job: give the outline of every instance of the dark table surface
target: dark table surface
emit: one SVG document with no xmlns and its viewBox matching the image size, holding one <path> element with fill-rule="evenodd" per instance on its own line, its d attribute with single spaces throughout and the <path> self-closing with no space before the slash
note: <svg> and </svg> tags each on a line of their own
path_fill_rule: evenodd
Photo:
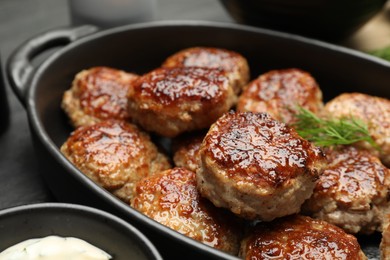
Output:
<svg viewBox="0 0 390 260">
<path fill-rule="evenodd" d="M 6 90 L 9 107 L 9 122 L 0 118 L 0 130 L 3 129 L 0 135 L 0 210 L 20 205 L 43 202 L 55 201 L 40 175 L 39 168 L 30 137 L 26 113 L 23 107 L 13 94 L 10 88 L 6 82 Z M 63 0 L 0 0 L 0 53 L 3 70 L 7 59 L 15 48 L 30 37 L 48 30 L 71 25 L 67 1 Z M 214 0 L 157 0 L 157 9 L 155 20 L 176 20 L 180 19 L 217 21 L 230 23 L 234 22 L 218 1 Z M 389 7 L 358 32 L 340 44 L 360 50 L 383 47 L 390 44 L 390 32 L 389 19 L 384 19 L 384 16 L 389 17 Z M 2 109 L 1 113 L 7 111 Z"/>
</svg>

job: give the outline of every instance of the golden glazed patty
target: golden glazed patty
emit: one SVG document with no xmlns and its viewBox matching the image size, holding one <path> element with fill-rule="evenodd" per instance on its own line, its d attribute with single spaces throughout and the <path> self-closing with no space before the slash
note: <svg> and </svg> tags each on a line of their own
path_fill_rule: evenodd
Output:
<svg viewBox="0 0 390 260">
<path fill-rule="evenodd" d="M 197 133 L 192 132 L 178 137 L 173 140 L 172 147 L 173 153 L 174 151 L 173 159 L 175 166 L 179 167 L 183 167 L 190 170 L 194 172 L 200 167 L 200 161 L 199 150 L 202 143 L 204 137 L 206 133 L 202 131 L 203 132 L 195 132 Z"/>
<path fill-rule="evenodd" d="M 380 244 L 380 259 L 385 260 L 389 260 L 390 258 L 390 215 L 388 211 L 384 216 L 383 218 L 382 237 Z"/>
<path fill-rule="evenodd" d="M 388 199 L 388 194 L 390 194 L 390 170 L 383 166 L 379 159 L 368 151 L 362 150 L 352 147 L 344 147 L 336 149 L 330 149 L 326 151 L 327 164 L 317 183 L 311 198 L 305 202 L 303 208 L 305 212 L 311 214 L 314 218 L 319 218 L 343 228 L 350 233 L 356 233 L 360 232 L 369 234 L 381 228 L 383 212 L 390 206 Z"/>
<path fill-rule="evenodd" d="M 165 67 L 203 67 L 224 70 L 227 74 L 233 87 L 235 94 L 239 94 L 244 86 L 248 83 L 250 75 L 249 74 L 249 66 L 247 60 L 240 54 L 236 52 L 220 48 L 202 47 L 194 47 L 182 50 L 174 54 L 166 59 L 162 66 Z"/>
<path fill-rule="evenodd" d="M 177 67 L 175 68 L 159 68 L 150 72 L 136 80 L 132 88 L 129 93 L 129 113 L 135 122 L 148 131 L 154 132 L 160 135 L 168 137 L 174 137 L 184 132 L 207 128 L 219 117 L 230 109 L 235 103 L 237 98 L 227 77 L 225 72 L 213 69 L 194 67 Z"/>
<path fill-rule="evenodd" d="M 61 152 L 83 173 L 97 183 L 124 201 L 128 203 L 133 195 L 133 190 L 135 182 L 145 177 L 160 171 L 170 168 L 170 164 L 167 157 L 158 151 L 156 147 L 151 141 L 148 134 L 141 131 L 136 126 L 123 121 L 111 120 L 103 121 L 91 126 L 78 127 L 61 147 Z"/>
<path fill-rule="evenodd" d="M 138 75 L 107 67 L 94 67 L 90 69 L 82 71 L 76 75 L 71 88 L 64 93 L 62 101 L 62 107 L 69 117 L 73 126 L 76 127 L 86 125 L 90 125 L 108 119 L 129 120 L 129 115 L 127 109 L 127 94 L 133 81 L 139 77 Z"/>
<path fill-rule="evenodd" d="M 314 113 L 320 112 L 323 107 L 322 93 L 315 79 L 307 72 L 294 68 L 281 70 L 273 70 L 261 75 L 256 79 L 250 82 L 239 98 L 237 105 L 237 110 L 242 112 L 246 111 L 257 112 L 264 112 L 269 114 L 275 119 L 290 125 L 295 122 L 296 108 L 299 106 L 309 110 Z"/>
<path fill-rule="evenodd" d="M 390 100 L 361 93 L 344 93 L 331 100 L 326 104 L 324 113 L 328 116 L 334 118 L 352 117 L 356 119 L 360 120 L 366 124 L 370 135 L 380 148 L 379 154 L 380 158 L 384 164 L 390 167 Z M 359 145 L 365 148 L 371 148 L 371 153 L 378 153 L 377 149 L 371 147 L 366 143 L 360 143 Z"/>
<path fill-rule="evenodd" d="M 256 225 L 242 242 L 240 252 L 240 256 L 244 259 L 264 259 L 291 260 L 296 259 L 319 260 L 363 260 L 367 258 L 362 251 L 356 238 L 339 228 L 324 221 L 313 219 L 309 217 L 297 215 L 293 215 L 268 222 L 263 222 Z"/>
<path fill-rule="evenodd" d="M 216 208 L 208 201 L 200 196 L 197 190 L 196 185 L 195 173 L 184 168 L 174 168 L 143 179 L 137 183 L 134 197 L 132 203 L 132 207 L 160 223 L 173 229 L 189 237 L 197 240 L 210 246 L 227 252 L 231 254 L 237 254 L 238 250 L 241 232 L 237 220 L 228 212 Z"/>
<path fill-rule="evenodd" d="M 323 161 L 323 153 L 309 142 L 299 137 L 295 131 L 284 124 L 272 119 L 266 114 L 258 114 L 250 112 L 231 112 L 224 115 L 213 124 L 205 137 L 200 149 L 201 167 L 197 171 L 197 183 L 201 194 L 213 202 L 216 206 L 228 208 L 234 213 L 245 218 L 252 219 L 271 220 L 275 218 L 299 212 L 302 203 L 311 196 L 318 175 L 321 170 Z"/>
</svg>

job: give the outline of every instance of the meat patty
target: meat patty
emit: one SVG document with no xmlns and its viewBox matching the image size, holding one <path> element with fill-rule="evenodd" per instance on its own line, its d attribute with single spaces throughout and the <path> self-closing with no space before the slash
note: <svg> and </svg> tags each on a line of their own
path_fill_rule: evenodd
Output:
<svg viewBox="0 0 390 260">
<path fill-rule="evenodd" d="M 388 214 L 384 215 L 383 222 L 382 231 L 382 237 L 380 245 L 380 255 L 382 260 L 389 260 L 390 258 L 390 214 L 386 213 Z"/>
<path fill-rule="evenodd" d="M 207 128 L 218 118 L 235 104 L 237 98 L 233 91 L 225 72 L 213 69 L 194 67 L 178 67 L 176 68 L 159 68 L 139 78 L 135 83 L 129 94 L 129 113 L 133 120 L 147 130 L 166 137 L 173 137 L 185 132 Z"/>
<path fill-rule="evenodd" d="M 237 105 L 237 110 L 242 112 L 246 111 L 257 112 L 265 112 L 269 114 L 275 119 L 290 125 L 296 121 L 295 116 L 297 107 L 299 106 L 311 111 L 316 114 L 320 112 L 323 107 L 322 93 L 315 79 L 307 72 L 293 68 L 292 69 L 274 70 L 261 75 L 256 79 L 249 83 L 239 98 Z"/>
<path fill-rule="evenodd" d="M 369 134 L 381 149 L 380 150 L 379 155 L 383 163 L 389 167 L 390 167 L 390 100 L 361 93 L 345 93 L 338 96 L 326 104 L 325 108 L 325 112 L 327 116 L 334 118 L 353 117 L 367 124 Z M 360 143 L 359 145 L 369 149 L 368 143 Z M 376 149 L 371 147 L 371 151 L 375 153 L 379 152 Z"/>
<path fill-rule="evenodd" d="M 269 223 L 263 222 L 256 225 L 251 232 L 242 242 L 240 250 L 240 256 L 244 259 L 284 259 L 289 260 L 296 259 L 319 260 L 326 260 L 330 259 L 335 260 L 362 260 L 367 258 L 361 249 L 356 238 L 352 235 L 348 234 L 340 228 L 321 220 L 317 220 L 306 216 L 294 215 L 275 220 Z"/>
<path fill-rule="evenodd" d="M 191 133 L 178 137 L 173 140 L 172 148 L 174 153 L 173 158 L 176 167 L 182 167 L 190 170 L 194 172 L 200 167 L 200 161 L 199 150 L 205 134 L 204 132 L 197 132 L 195 133 Z"/>
<path fill-rule="evenodd" d="M 131 205 L 137 210 L 160 223 L 185 235 L 208 245 L 235 255 L 238 253 L 239 243 L 241 238 L 239 224 L 238 220 L 229 212 L 216 208 L 208 201 L 200 196 L 196 187 L 196 182 L 195 173 L 184 168 L 174 168 L 143 179 L 136 184 L 136 192 Z"/>
<path fill-rule="evenodd" d="M 197 172 L 197 179 L 198 187 L 202 195 L 212 201 L 216 206 L 230 209 L 233 213 L 248 219 L 257 219 L 269 221 L 275 218 L 299 212 L 303 202 L 311 196 L 323 162 L 323 154 L 319 149 L 300 137 L 293 129 L 278 121 L 272 119 L 266 114 L 260 114 L 249 112 L 232 112 L 224 115 L 210 128 L 200 148 L 201 167 Z"/>
<path fill-rule="evenodd" d="M 129 115 L 127 109 L 127 94 L 132 82 L 139 77 L 138 75 L 106 67 L 96 67 L 82 71 L 76 75 L 71 88 L 64 93 L 62 101 L 62 108 L 70 118 L 71 122 L 74 127 L 89 125 L 108 119 L 129 120 Z"/>
<path fill-rule="evenodd" d="M 315 188 L 312 197 L 303 205 L 303 210 L 316 218 L 319 218 L 338 226 L 350 233 L 357 233 L 359 232 L 369 234 L 380 229 L 384 210 L 390 206 L 388 199 L 388 194 L 390 194 L 390 170 L 383 166 L 379 159 L 367 151 L 357 149 L 353 147 L 345 147 L 326 151 L 328 165 L 320 176 Z"/>
<path fill-rule="evenodd" d="M 174 54 L 166 59 L 162 66 L 165 67 L 179 67 L 183 66 L 188 67 L 204 67 L 208 68 L 221 69 L 226 71 L 234 90 L 234 94 L 239 94 L 244 86 L 248 83 L 250 75 L 248 62 L 242 55 L 236 52 L 224 49 L 207 47 L 194 47 L 182 50 Z"/>
<path fill-rule="evenodd" d="M 151 141 L 148 134 L 141 131 L 135 126 L 124 121 L 108 120 L 103 121 L 91 126 L 80 127 L 76 129 L 62 146 L 61 151 L 80 171 L 97 183 L 124 201 L 128 204 L 133 194 L 133 190 L 135 182 L 145 177 L 160 171 L 170 168 L 170 164 L 166 156 L 159 152 L 156 147 Z"/>
</svg>

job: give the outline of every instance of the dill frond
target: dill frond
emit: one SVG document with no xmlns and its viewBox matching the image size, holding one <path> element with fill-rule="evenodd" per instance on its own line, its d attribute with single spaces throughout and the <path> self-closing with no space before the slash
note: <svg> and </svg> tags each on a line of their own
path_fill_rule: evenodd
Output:
<svg viewBox="0 0 390 260">
<path fill-rule="evenodd" d="M 340 145 L 347 145 L 362 141 L 365 141 L 374 147 L 378 149 L 377 145 L 369 134 L 367 126 L 364 122 L 353 117 L 336 119 L 324 119 L 319 117 L 310 111 L 302 107 L 298 107 L 296 116 L 297 122 L 293 126 L 300 136 L 314 143 L 319 146 L 326 147 Z"/>
</svg>

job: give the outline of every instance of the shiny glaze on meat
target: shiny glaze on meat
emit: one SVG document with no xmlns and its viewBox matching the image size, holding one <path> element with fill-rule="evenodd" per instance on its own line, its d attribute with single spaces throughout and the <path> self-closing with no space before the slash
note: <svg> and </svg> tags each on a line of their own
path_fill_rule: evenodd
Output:
<svg viewBox="0 0 390 260">
<path fill-rule="evenodd" d="M 87 128 L 79 128 L 74 132 L 72 134 L 67 142 L 68 147 L 73 147 L 71 155 L 75 155 L 77 153 L 83 153 L 83 158 L 79 159 L 92 159 L 100 167 L 99 171 L 102 172 L 111 173 L 116 171 L 118 167 L 128 167 L 130 162 L 129 158 L 137 155 L 145 148 L 144 144 L 139 136 L 139 133 L 134 131 L 136 129 L 131 125 L 119 122 L 107 121 L 102 124 L 97 125 Z"/>
<path fill-rule="evenodd" d="M 205 133 L 203 132 L 192 133 L 187 134 L 183 135 L 173 140 L 172 146 L 174 153 L 173 160 L 176 166 L 183 167 L 195 172 L 200 166 L 200 159 L 199 150 L 203 140 Z"/>
<path fill-rule="evenodd" d="M 357 239 L 353 236 L 346 233 L 343 230 L 324 221 L 314 219 L 304 216 L 295 215 L 278 219 L 268 223 L 267 222 L 259 223 L 251 232 L 248 239 L 242 245 L 241 252 L 245 255 L 244 259 L 309 259 L 315 260 L 328 259 L 337 260 L 346 259 L 353 260 L 366 259 L 360 248 Z"/>
<path fill-rule="evenodd" d="M 266 73 L 249 83 L 240 97 L 237 106 L 237 111 L 265 112 L 269 114 L 275 119 L 288 124 L 294 123 L 295 119 L 294 115 L 298 105 L 315 113 L 319 112 L 323 108 L 322 97 L 322 93 L 315 79 L 308 73 L 298 69 L 286 69 L 284 70 L 274 70 Z"/>
<path fill-rule="evenodd" d="M 326 150 L 327 164 L 316 185 L 312 197 L 306 201 L 302 207 L 302 212 L 336 225 L 353 234 L 358 233 L 370 234 L 381 229 L 383 213 L 388 210 L 390 204 L 388 195 L 390 192 L 390 170 L 385 167 L 377 157 L 366 150 L 360 150 L 352 146 L 346 147 L 338 147 Z"/>
<path fill-rule="evenodd" d="M 85 77 L 77 78 L 75 84 L 78 84 L 80 103 L 82 108 L 87 114 L 94 115 L 102 119 L 125 119 L 129 118 L 127 110 L 127 93 L 131 85 L 131 82 L 139 77 L 134 74 L 127 73 L 124 75 L 125 72 L 105 67 L 97 67 L 89 70 Z"/>
<path fill-rule="evenodd" d="M 165 67 L 202 67 L 223 70 L 227 73 L 233 87 L 235 95 L 236 94 L 240 93 L 242 88 L 248 83 L 250 75 L 249 74 L 249 67 L 248 63 L 244 57 L 238 53 L 225 49 L 205 47 L 194 47 L 179 51 L 166 59 L 162 66 Z"/>
<path fill-rule="evenodd" d="M 129 109 L 129 113 L 134 121 L 148 131 L 153 132 L 166 137 L 175 137 L 183 133 L 207 128 L 236 103 L 237 97 L 234 93 L 230 82 L 224 71 L 213 69 L 194 67 L 178 67 L 176 68 L 159 68 L 139 78 L 135 83 L 128 96 Z"/>
<path fill-rule="evenodd" d="M 390 176 L 390 170 L 383 166 L 378 158 L 372 155 L 367 151 L 357 149 L 353 147 L 348 147 L 338 150 L 327 150 L 327 160 L 329 164 L 325 169 L 316 185 L 315 191 L 315 197 L 322 197 L 320 196 L 333 197 L 337 202 L 338 206 L 356 210 L 369 210 L 372 203 L 361 203 L 369 199 L 371 201 L 386 200 L 388 191 L 386 184 L 390 184 L 388 179 Z"/>
<path fill-rule="evenodd" d="M 379 154 L 381 160 L 386 166 L 390 167 L 390 100 L 385 98 L 377 97 L 359 93 L 344 93 L 329 101 L 326 105 L 324 114 L 329 117 L 334 118 L 352 117 L 358 120 L 360 120 L 367 125 L 368 131 L 373 139 L 381 149 L 379 151 L 373 147 L 371 147 L 365 142 L 357 144 L 365 148 L 370 148 L 372 153 Z"/>
<path fill-rule="evenodd" d="M 193 67 L 198 67 L 217 68 L 225 70 L 231 72 L 235 70 L 238 62 L 242 59 L 241 55 L 235 52 L 223 49 L 202 47 L 195 47 L 193 48 L 185 49 L 167 58 L 167 59 L 162 66 L 165 67 L 176 67 L 180 66 Z"/>
<path fill-rule="evenodd" d="M 144 99 L 161 104 L 165 107 L 170 106 L 176 106 L 181 103 L 192 101 L 200 101 L 203 103 L 216 104 L 222 100 L 226 94 L 228 86 L 228 79 L 223 71 L 204 68 L 186 67 L 179 68 L 159 68 L 143 76 L 136 81 L 134 85 L 134 93 L 130 98 L 134 100 L 142 100 Z"/>
<path fill-rule="evenodd" d="M 241 113 L 236 113 L 232 112 L 225 115 L 216 122 L 207 135 L 204 141 L 204 153 L 211 158 L 221 167 L 226 170 L 228 176 L 256 184 L 256 185 L 277 187 L 300 174 L 313 174 L 308 169 L 317 159 L 321 159 L 323 155 L 320 150 L 314 147 L 307 141 L 299 137 L 295 131 L 284 124 L 272 119 L 266 114 L 258 114 L 249 112 Z"/>
<path fill-rule="evenodd" d="M 202 242 L 210 246 L 232 253 L 238 253 L 238 240 L 240 231 L 237 228 L 237 223 L 235 218 L 227 212 L 221 210 L 216 208 L 207 200 L 201 197 L 198 192 L 196 186 L 195 173 L 184 168 L 174 168 L 143 179 L 137 184 L 134 198 L 131 205 L 137 210 L 145 214 L 155 220 L 187 236 Z"/>
<path fill-rule="evenodd" d="M 163 154 L 159 153 L 156 147 L 150 140 L 149 135 L 139 130 L 136 126 L 123 121 L 111 120 L 106 120 L 91 126 L 78 127 L 61 147 L 61 152 L 82 172 L 93 180 L 125 201 L 128 202 L 132 196 L 134 183 L 140 179 L 154 173 L 170 168 L 168 160 Z"/>
</svg>

